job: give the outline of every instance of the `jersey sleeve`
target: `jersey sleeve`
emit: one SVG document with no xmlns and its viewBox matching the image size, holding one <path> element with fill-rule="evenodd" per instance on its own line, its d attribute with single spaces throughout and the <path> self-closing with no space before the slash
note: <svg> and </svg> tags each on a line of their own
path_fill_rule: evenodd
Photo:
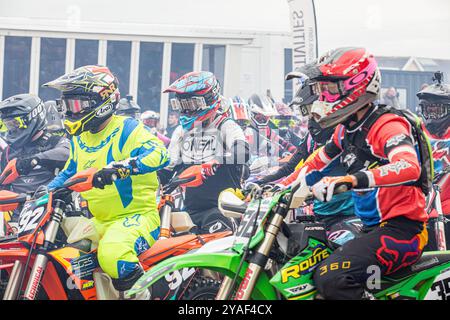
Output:
<svg viewBox="0 0 450 320">
<path fill-rule="evenodd" d="M 169 158 L 167 150 L 161 141 L 146 128 L 143 124 L 139 122 L 133 131 L 132 130 L 123 148 L 124 154 L 129 154 L 130 158 L 134 158 L 136 165 L 132 174 L 144 174 L 160 170 L 169 164 Z"/>
<path fill-rule="evenodd" d="M 181 125 L 180 124 L 174 131 L 172 135 L 170 143 L 168 147 L 168 151 L 170 160 L 169 159 L 169 164 L 166 168 L 166 169 L 171 170 L 178 165 L 182 163 L 181 151 L 181 147 L 183 140 L 183 130 Z"/>
<path fill-rule="evenodd" d="M 394 186 L 416 181 L 420 178 L 421 169 L 416 151 L 414 147 L 414 140 L 411 129 L 410 123 L 405 119 L 399 116 L 392 114 L 384 114 L 371 128 L 367 137 L 367 141 L 374 155 L 382 159 L 387 160 L 388 163 L 373 169 L 366 170 L 358 172 L 354 175 L 357 179 L 357 188 L 362 188 L 384 186 Z"/>
<path fill-rule="evenodd" d="M 343 130 L 343 126 L 338 126 L 335 131 L 332 137 L 326 145 L 318 149 L 312 154 L 308 158 L 303 165 L 281 182 L 282 185 L 288 186 L 296 180 L 302 168 L 307 167 L 306 174 L 306 181 L 308 185 L 312 185 L 318 181 L 325 175 L 322 173 L 328 171 L 339 163 L 339 157 L 343 151 L 341 145 L 341 139 Z"/>
</svg>

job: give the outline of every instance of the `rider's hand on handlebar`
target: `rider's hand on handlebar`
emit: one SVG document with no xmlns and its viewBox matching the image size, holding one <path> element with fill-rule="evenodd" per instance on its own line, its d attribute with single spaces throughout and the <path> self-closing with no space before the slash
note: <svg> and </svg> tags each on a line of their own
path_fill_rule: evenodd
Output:
<svg viewBox="0 0 450 320">
<path fill-rule="evenodd" d="M 34 157 L 29 157 L 25 158 L 18 158 L 16 164 L 16 168 L 19 175 L 26 175 L 39 163 L 39 159 L 38 159 Z"/>
<path fill-rule="evenodd" d="M 201 172 L 203 179 L 207 179 L 207 177 L 213 176 L 216 172 L 219 166 L 218 161 L 214 160 L 206 163 L 201 164 Z"/>
<path fill-rule="evenodd" d="M 114 181 L 118 179 L 126 179 L 131 174 L 131 169 L 121 164 L 112 164 L 112 165 L 104 168 L 95 173 L 93 179 L 92 185 L 96 188 L 104 189 L 105 186 L 113 184 Z"/>
<path fill-rule="evenodd" d="M 327 202 L 331 200 L 332 196 L 338 191 L 342 192 L 350 190 L 354 186 L 356 185 L 356 178 L 352 175 L 346 175 L 348 176 L 329 177 L 325 177 L 322 179 L 312 187 L 312 190 L 314 197 L 323 202 Z M 345 190 L 338 190 L 341 186 L 345 186 Z"/>
</svg>

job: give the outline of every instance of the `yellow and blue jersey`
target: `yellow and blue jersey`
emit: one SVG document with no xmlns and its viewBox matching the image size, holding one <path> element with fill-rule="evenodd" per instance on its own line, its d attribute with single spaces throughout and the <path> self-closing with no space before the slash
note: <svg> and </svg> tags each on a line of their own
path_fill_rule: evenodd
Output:
<svg viewBox="0 0 450 320">
<path fill-rule="evenodd" d="M 146 128 L 143 124 L 135 119 L 114 115 L 106 127 L 101 131 L 94 134 L 90 132 L 84 132 L 80 135 L 72 137 L 70 155 L 63 171 L 48 185 L 49 189 L 60 187 L 65 181 L 76 173 L 93 167 L 100 170 L 112 162 L 122 161 L 132 158 L 136 159 L 137 172 L 133 172 L 127 179 L 117 180 L 111 185 L 107 185 L 104 189 L 92 189 L 80 194 L 87 200 L 91 213 L 100 221 L 107 222 L 135 214 L 154 215 L 154 219 L 159 220 L 156 202 L 156 190 L 158 186 L 156 171 L 169 164 L 169 159 L 167 151 L 163 144 L 153 135 Z"/>
</svg>

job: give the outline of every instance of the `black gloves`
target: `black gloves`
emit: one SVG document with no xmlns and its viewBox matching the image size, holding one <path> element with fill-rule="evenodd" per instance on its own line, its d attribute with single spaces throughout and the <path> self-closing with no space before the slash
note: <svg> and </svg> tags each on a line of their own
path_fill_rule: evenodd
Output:
<svg viewBox="0 0 450 320">
<path fill-rule="evenodd" d="M 120 164 L 114 164 L 110 167 L 104 168 L 100 170 L 94 175 L 92 184 L 96 188 L 104 189 L 106 185 L 112 185 L 115 180 L 120 179 L 125 179 L 132 173 L 129 167 L 124 166 Z"/>
<path fill-rule="evenodd" d="M 34 157 L 30 157 L 32 158 L 22 158 L 24 159 L 17 158 L 16 167 L 17 171 L 19 174 L 20 175 L 25 175 L 29 174 L 32 169 L 39 164 L 39 159 Z"/>
</svg>

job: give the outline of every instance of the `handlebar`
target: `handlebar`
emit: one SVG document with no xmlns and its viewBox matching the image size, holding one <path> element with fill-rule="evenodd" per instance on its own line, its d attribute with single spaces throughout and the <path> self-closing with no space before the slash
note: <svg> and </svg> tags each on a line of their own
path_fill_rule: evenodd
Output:
<svg viewBox="0 0 450 320">
<path fill-rule="evenodd" d="M 178 175 L 174 177 L 164 186 L 163 187 L 163 191 L 164 193 L 169 194 L 173 192 L 176 188 L 184 184 L 191 182 L 195 180 L 195 177 L 181 178 L 178 177 Z"/>
</svg>

